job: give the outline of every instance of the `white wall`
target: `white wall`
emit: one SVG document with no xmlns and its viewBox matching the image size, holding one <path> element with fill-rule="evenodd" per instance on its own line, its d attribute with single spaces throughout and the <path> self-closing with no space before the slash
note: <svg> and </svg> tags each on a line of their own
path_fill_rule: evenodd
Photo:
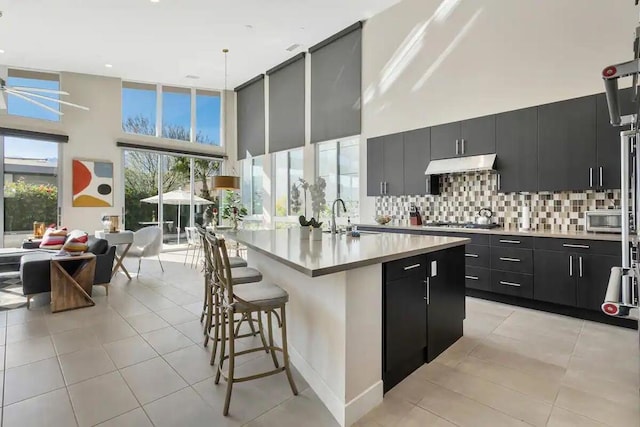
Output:
<svg viewBox="0 0 640 427">
<path fill-rule="evenodd" d="M 435 13 L 442 0 L 405 0 L 367 21 L 363 33 L 363 83 L 361 197 L 361 219 L 373 216 L 373 198 L 366 198 L 366 141 L 369 137 L 449 122 L 601 92 L 603 88 L 600 72 L 607 65 L 632 59 L 632 37 L 637 23 L 638 11 L 631 0 L 450 0 L 441 3 L 454 7 L 447 13 Z"/>
</svg>

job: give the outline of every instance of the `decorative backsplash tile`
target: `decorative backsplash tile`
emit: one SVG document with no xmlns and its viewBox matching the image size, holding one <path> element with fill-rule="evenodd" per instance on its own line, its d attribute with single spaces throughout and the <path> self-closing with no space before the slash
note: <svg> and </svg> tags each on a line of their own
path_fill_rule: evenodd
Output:
<svg viewBox="0 0 640 427">
<path fill-rule="evenodd" d="M 531 214 L 531 229 L 541 231 L 585 231 L 585 212 L 590 210 L 611 208 L 620 206 L 621 190 L 545 193 L 498 193 L 497 188 L 497 174 L 489 172 L 478 172 L 468 174 L 446 175 L 441 177 L 441 196 L 388 196 L 375 198 L 376 215 L 388 214 L 393 216 L 396 222 L 401 223 L 408 221 L 410 207 L 413 202 L 420 211 L 424 222 L 438 221 L 459 222 L 473 222 L 479 209 L 490 208 L 494 214 L 493 220 L 507 229 L 517 230 L 520 226 L 523 207 L 526 203 Z"/>
</svg>

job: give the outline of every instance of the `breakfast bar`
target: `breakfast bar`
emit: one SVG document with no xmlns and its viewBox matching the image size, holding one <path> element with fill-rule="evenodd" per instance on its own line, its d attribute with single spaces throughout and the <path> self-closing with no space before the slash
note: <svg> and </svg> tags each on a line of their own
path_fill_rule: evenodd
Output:
<svg viewBox="0 0 640 427">
<path fill-rule="evenodd" d="M 278 230 L 240 231 L 228 236 L 248 247 L 248 263 L 261 271 L 266 281 L 277 284 L 290 294 L 287 307 L 289 352 L 292 362 L 342 427 L 351 425 L 382 401 L 383 393 L 422 364 L 432 359 L 462 335 L 462 323 L 464 316 L 464 246 L 470 239 L 451 237 L 379 233 L 363 233 L 358 237 L 325 233 L 320 240 L 301 240 L 299 229 Z"/>
</svg>

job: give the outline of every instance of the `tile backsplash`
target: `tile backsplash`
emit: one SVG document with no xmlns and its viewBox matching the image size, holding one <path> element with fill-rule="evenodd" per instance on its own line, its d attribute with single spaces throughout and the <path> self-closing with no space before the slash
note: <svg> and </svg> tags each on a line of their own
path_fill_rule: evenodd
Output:
<svg viewBox="0 0 640 427">
<path fill-rule="evenodd" d="M 486 207 L 493 211 L 493 221 L 499 223 L 506 229 L 518 229 L 521 224 L 521 218 L 524 204 L 528 205 L 531 216 L 531 229 L 541 231 L 585 231 L 585 211 L 619 207 L 621 196 L 620 190 L 544 193 L 498 193 L 497 188 L 497 174 L 489 172 L 478 172 L 465 174 L 445 175 L 441 177 L 441 196 L 388 196 L 376 198 L 375 207 L 376 215 L 388 214 L 393 216 L 395 223 L 407 223 L 409 216 L 409 209 L 412 203 L 416 205 L 420 211 L 424 222 L 438 221 L 459 222 L 472 222 L 480 209 Z"/>
</svg>

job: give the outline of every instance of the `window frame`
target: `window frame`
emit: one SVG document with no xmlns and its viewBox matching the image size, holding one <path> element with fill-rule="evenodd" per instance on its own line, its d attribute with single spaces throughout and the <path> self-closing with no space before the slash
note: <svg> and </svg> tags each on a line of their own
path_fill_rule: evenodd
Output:
<svg viewBox="0 0 640 427">
<path fill-rule="evenodd" d="M 300 213 L 293 213 L 291 209 L 291 189 L 293 183 L 291 179 L 291 167 L 292 163 L 291 154 L 296 151 L 299 151 L 301 155 L 302 167 L 302 177 L 304 180 L 304 147 L 300 147 L 273 153 L 272 154 L 272 169 L 273 179 L 271 180 L 273 184 L 272 188 L 273 200 L 273 213 L 274 222 L 286 222 L 297 221 L 297 217 Z M 276 192 L 277 162 L 277 155 L 286 154 L 286 176 L 287 186 L 286 197 L 287 195 L 286 215 L 276 215 L 277 191 Z"/>
<path fill-rule="evenodd" d="M 325 141 L 315 143 L 314 151 L 315 153 L 315 172 L 314 176 L 316 180 L 319 178 L 320 164 L 320 147 L 322 144 L 335 143 L 336 147 L 336 154 L 334 159 L 335 163 L 336 177 L 336 186 L 335 190 L 336 198 L 342 198 L 341 189 L 341 173 L 340 156 L 343 142 L 357 142 L 356 146 L 360 147 L 361 142 L 360 135 Z M 359 208 L 356 213 L 357 217 L 348 212 L 345 215 L 339 208 L 336 212 L 336 217 L 348 216 L 354 218 L 359 218 Z M 358 194 L 357 201 L 359 207 L 360 205 L 360 194 Z M 361 169 L 359 166 L 358 171 L 358 177 L 359 179 Z M 327 186 L 330 184 L 327 181 Z"/>
<path fill-rule="evenodd" d="M 8 86 L 11 78 L 25 79 L 46 81 L 57 82 L 58 85 L 56 90 L 62 90 L 62 85 L 60 73 L 47 71 L 34 70 L 12 67 L 8 67 L 6 70 L 6 75 L 0 75 L 6 82 Z M 34 120 L 39 122 L 52 123 L 62 123 L 62 116 L 48 111 L 48 114 L 53 114 L 52 119 L 15 114 L 10 113 L 10 98 L 7 96 L 6 101 L 7 107 L 6 114 L 15 117 L 20 117 L 29 120 Z M 36 98 L 34 100 L 44 104 L 61 112 L 61 103 L 55 103 L 55 105 L 49 101 Z M 60 96 L 51 94 L 39 93 L 41 95 L 48 96 L 48 97 L 60 99 Z"/>
<path fill-rule="evenodd" d="M 254 182 L 254 176 L 253 171 L 256 166 L 255 161 L 259 160 L 263 161 L 260 167 L 262 175 L 264 175 L 264 155 L 261 156 L 251 157 L 241 160 L 242 164 L 241 170 L 242 170 L 241 188 L 240 190 L 241 200 L 247 210 L 247 217 L 252 218 L 263 218 L 264 206 L 264 197 L 262 203 L 262 207 L 263 211 L 259 213 L 254 213 L 254 197 L 255 193 Z M 247 162 L 249 165 L 250 174 L 248 182 L 250 187 L 248 200 L 246 204 L 244 202 L 244 183 L 246 178 L 245 173 Z M 264 176 L 260 178 L 263 180 Z"/>
<path fill-rule="evenodd" d="M 139 135 L 145 137 L 151 137 L 174 142 L 197 144 L 201 146 L 225 148 L 225 95 L 224 91 L 201 88 L 159 84 L 140 82 L 128 80 L 123 80 L 121 84 L 121 99 L 122 97 L 122 89 L 127 87 L 132 88 L 138 86 L 141 88 L 155 88 L 156 101 L 156 113 L 155 134 L 151 135 L 139 134 L 127 132 L 123 127 L 122 131 L 128 135 Z M 189 140 L 183 140 L 168 138 L 163 136 L 164 117 L 164 101 L 165 87 L 168 93 L 188 92 L 190 99 L 190 109 Z M 196 137 L 198 129 L 197 118 L 197 95 L 211 96 L 220 98 L 219 117 L 219 145 L 198 142 Z M 124 103 L 121 101 L 121 122 L 123 121 Z"/>
</svg>

